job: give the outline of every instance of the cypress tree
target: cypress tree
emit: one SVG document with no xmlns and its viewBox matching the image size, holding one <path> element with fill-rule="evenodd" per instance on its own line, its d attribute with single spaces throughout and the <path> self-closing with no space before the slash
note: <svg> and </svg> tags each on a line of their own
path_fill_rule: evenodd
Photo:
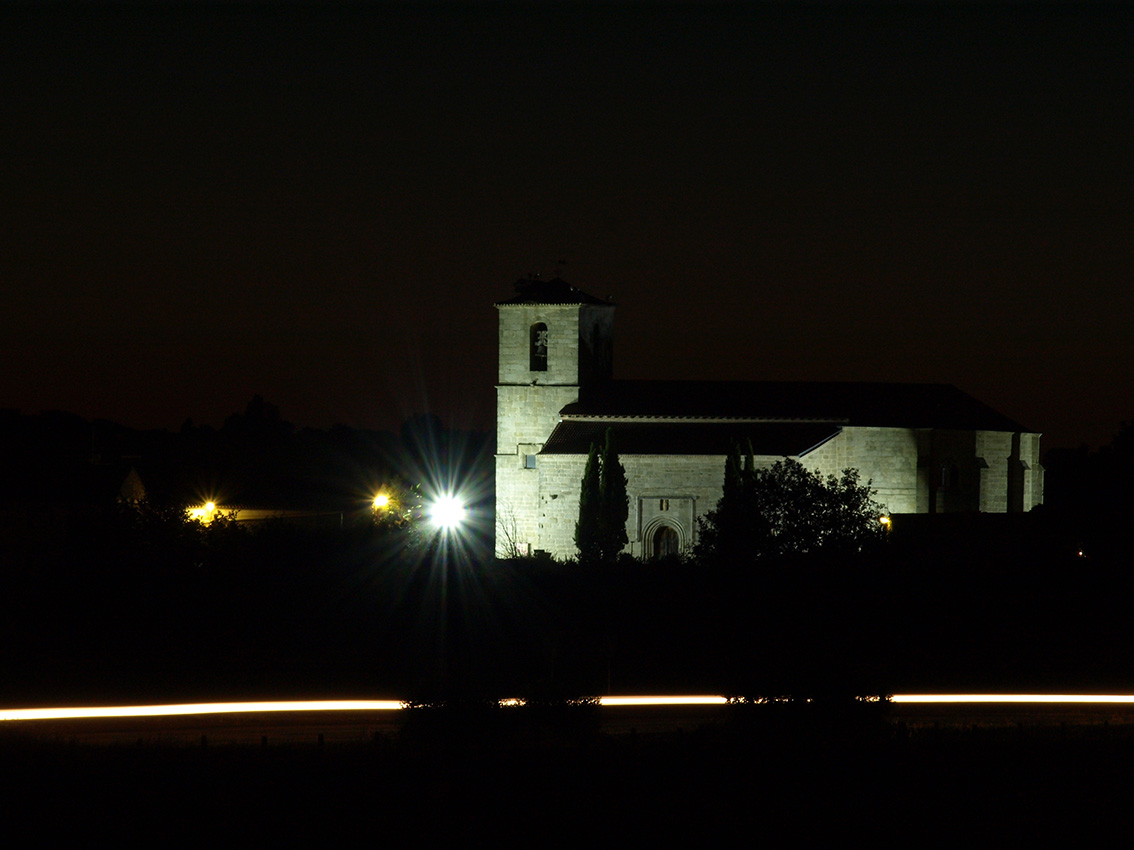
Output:
<svg viewBox="0 0 1134 850">
<path fill-rule="evenodd" d="M 608 428 L 602 455 L 600 494 L 600 505 L 601 553 L 604 561 L 613 562 L 628 543 L 626 528 L 629 511 L 626 473 L 615 449 L 612 430 Z"/>
<path fill-rule="evenodd" d="M 750 483 L 754 475 L 753 468 L 754 462 L 746 456 L 742 467 L 739 443 L 734 443 L 726 457 L 722 495 L 715 509 L 707 515 L 709 527 L 702 527 L 702 548 L 709 547 L 726 563 L 734 563 L 743 549 L 742 542 L 744 538 L 743 527 L 746 521 L 745 510 Z"/>
<path fill-rule="evenodd" d="M 747 442 L 743 470 L 740 477 L 741 484 L 736 507 L 738 515 L 750 517 L 755 509 L 754 500 L 754 489 L 757 478 L 752 442 L 749 438 Z"/>
<path fill-rule="evenodd" d="M 732 511 L 740 497 L 742 486 L 742 471 L 738 444 L 734 444 L 726 458 L 721 503 L 719 507 L 727 512 Z"/>
<path fill-rule="evenodd" d="M 597 446 L 592 442 L 587 459 L 581 485 L 579 512 L 579 518 L 576 523 L 574 539 L 581 563 L 592 564 L 602 559 L 601 538 L 600 458 Z"/>
</svg>

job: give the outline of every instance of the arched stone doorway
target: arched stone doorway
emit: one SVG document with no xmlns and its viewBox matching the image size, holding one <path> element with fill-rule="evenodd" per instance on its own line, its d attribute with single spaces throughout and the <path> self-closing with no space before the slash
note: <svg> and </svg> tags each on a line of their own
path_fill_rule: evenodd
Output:
<svg viewBox="0 0 1134 850">
<path fill-rule="evenodd" d="M 654 529 L 650 539 L 649 552 L 649 557 L 653 560 L 679 555 L 681 551 L 681 542 L 678 530 L 669 524 L 660 524 Z"/>
</svg>

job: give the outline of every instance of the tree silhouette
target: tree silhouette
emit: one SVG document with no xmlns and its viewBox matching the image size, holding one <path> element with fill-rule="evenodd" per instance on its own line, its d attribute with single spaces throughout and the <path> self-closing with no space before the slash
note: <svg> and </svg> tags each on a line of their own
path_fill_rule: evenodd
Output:
<svg viewBox="0 0 1134 850">
<path fill-rule="evenodd" d="M 591 445 L 581 484 L 579 519 L 576 524 L 575 541 L 581 562 L 588 564 L 613 562 L 628 543 L 626 529 L 629 507 L 625 470 L 615 450 L 611 430 L 608 429 L 601 453 L 595 444 Z"/>
<path fill-rule="evenodd" d="M 601 548 L 604 561 L 614 561 L 628 543 L 628 536 L 626 530 L 629 508 L 626 475 L 615 448 L 611 429 L 607 429 L 602 455 L 600 493 L 600 518 Z"/>
<path fill-rule="evenodd" d="M 845 469 L 840 477 L 809 471 L 798 461 L 787 458 L 764 470 L 751 469 L 750 462 L 740 471 L 738 448 L 726 460 L 725 486 L 718 506 L 700 519 L 700 538 L 696 552 L 700 558 L 727 562 L 806 554 L 814 552 L 856 552 L 883 536 L 883 529 L 878 520 L 885 510 L 875 499 L 869 481 L 861 484 L 857 470 Z"/>
<path fill-rule="evenodd" d="M 597 446 L 592 443 L 587 459 L 581 484 L 579 515 L 576 525 L 574 538 L 581 562 L 588 564 L 596 563 L 602 560 L 601 533 L 600 459 Z"/>
</svg>

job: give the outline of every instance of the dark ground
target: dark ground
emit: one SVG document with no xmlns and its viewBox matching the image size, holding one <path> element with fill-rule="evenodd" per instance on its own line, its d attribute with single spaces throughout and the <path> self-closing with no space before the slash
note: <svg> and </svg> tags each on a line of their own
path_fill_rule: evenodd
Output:
<svg viewBox="0 0 1134 850">
<path fill-rule="evenodd" d="M 29 738 L 6 730 L 0 751 L 0 771 L 8 786 L 0 802 L 0 814 L 10 835 L 30 828 L 40 844 L 79 834 L 86 841 L 248 841 L 260 844 L 312 840 L 410 841 L 416 845 L 501 841 L 557 846 L 583 841 L 608 845 L 654 841 L 821 843 L 941 845 L 961 840 L 1000 847 L 1070 838 L 1086 844 L 1125 822 L 1133 794 L 1134 726 L 1104 726 L 911 729 L 873 715 L 793 716 L 767 708 L 742 710 L 715 723 L 674 732 L 606 734 L 583 722 L 493 724 L 469 717 L 440 721 L 416 718 L 401 731 L 356 743 L 180 746 L 149 743 L 101 746 Z"/>
<path fill-rule="evenodd" d="M 744 841 L 1019 845 L 1059 837 L 1092 844 L 1093 833 L 1122 826 L 1134 795 L 1134 727 L 1118 724 L 916 728 L 837 708 L 848 694 L 936 691 L 1129 692 L 1134 664 L 1127 502 L 1070 498 L 1070 487 L 1046 509 L 1015 517 L 930 517 L 922 528 L 897 522 L 888 547 L 865 558 L 807 560 L 740 570 L 720 564 L 626 562 L 598 571 L 544 561 L 492 562 L 478 555 L 490 529 L 459 553 L 406 545 L 398 536 L 365 523 L 337 528 L 194 526 L 156 504 L 139 513 L 110 500 L 41 498 L 34 511 L 14 494 L 0 546 L 0 698 L 6 706 L 340 697 L 449 700 L 456 714 L 417 714 L 406 728 L 356 742 L 178 745 L 155 739 L 108 747 L 28 736 L 15 727 L 0 728 L 0 824 L 13 836 L 94 840 L 283 842 L 408 839 L 415 844 L 510 842 L 611 844 L 657 838 Z M 809 714 L 736 712 L 719 722 L 674 731 L 610 734 L 581 714 L 485 718 L 484 700 L 507 695 L 556 700 L 605 693 L 815 694 L 826 708 Z M 1097 470 L 1122 466 L 1100 453 Z"/>
<path fill-rule="evenodd" d="M 165 516 L 138 519 L 115 512 L 40 558 L 13 559 L 3 579 L 0 699 L 9 706 L 353 697 L 408 699 L 551 697 L 648 693 L 710 693 L 753 697 L 911 692 L 1121 692 L 1129 690 L 1134 662 L 1134 625 L 1126 610 L 1134 582 L 1125 563 L 1088 560 L 1047 530 L 1049 517 L 1035 513 L 992 523 L 980 533 L 942 524 L 952 533 L 901 539 L 899 523 L 891 546 L 868 557 L 807 560 L 741 570 L 680 562 L 592 568 L 538 561 L 488 562 L 457 552 L 410 545 L 378 528 L 302 529 L 280 524 L 253 531 L 219 526 L 198 530 Z"/>
</svg>

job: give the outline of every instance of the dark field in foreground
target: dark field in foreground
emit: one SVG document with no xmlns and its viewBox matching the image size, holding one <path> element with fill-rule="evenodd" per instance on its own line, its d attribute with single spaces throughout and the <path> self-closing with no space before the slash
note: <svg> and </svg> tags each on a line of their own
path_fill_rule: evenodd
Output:
<svg viewBox="0 0 1134 850">
<path fill-rule="evenodd" d="M 891 544 L 875 552 L 754 564 L 624 561 L 605 569 L 539 560 L 491 561 L 462 552 L 399 545 L 396 537 L 372 528 L 310 530 L 272 524 L 253 532 L 215 525 L 187 544 L 175 536 L 189 534 L 181 521 L 122 528 L 103 541 L 99 525 L 53 558 L 15 558 L 0 574 L 0 697 L 6 706 L 350 697 L 414 699 L 696 693 L 762 696 L 960 691 L 1027 692 L 1124 692 L 1134 665 L 1134 623 L 1128 611 L 1134 580 L 1124 561 L 1095 561 L 1061 546 L 1039 514 L 978 526 L 937 523 L 904 541 L 897 529 Z"/>
<path fill-rule="evenodd" d="M 508 721 L 479 709 L 409 714 L 401 729 L 354 742 L 179 745 L 149 741 L 103 747 L 2 731 L 0 773 L 7 779 L 0 812 L 10 830 L 33 829 L 41 842 L 78 831 L 87 840 L 240 840 L 258 843 L 339 838 L 412 841 L 415 845 L 492 840 L 556 845 L 586 841 L 603 845 L 659 839 L 809 842 L 837 839 L 855 843 L 940 842 L 966 838 L 1001 846 L 1064 835 L 1087 841 L 1092 833 L 1120 825 L 1134 795 L 1134 725 L 1095 725 L 914 728 L 876 711 L 814 713 L 760 708 L 725 712 L 719 719 L 667 732 L 603 732 L 588 709 L 544 716 L 511 714 Z"/>
</svg>

